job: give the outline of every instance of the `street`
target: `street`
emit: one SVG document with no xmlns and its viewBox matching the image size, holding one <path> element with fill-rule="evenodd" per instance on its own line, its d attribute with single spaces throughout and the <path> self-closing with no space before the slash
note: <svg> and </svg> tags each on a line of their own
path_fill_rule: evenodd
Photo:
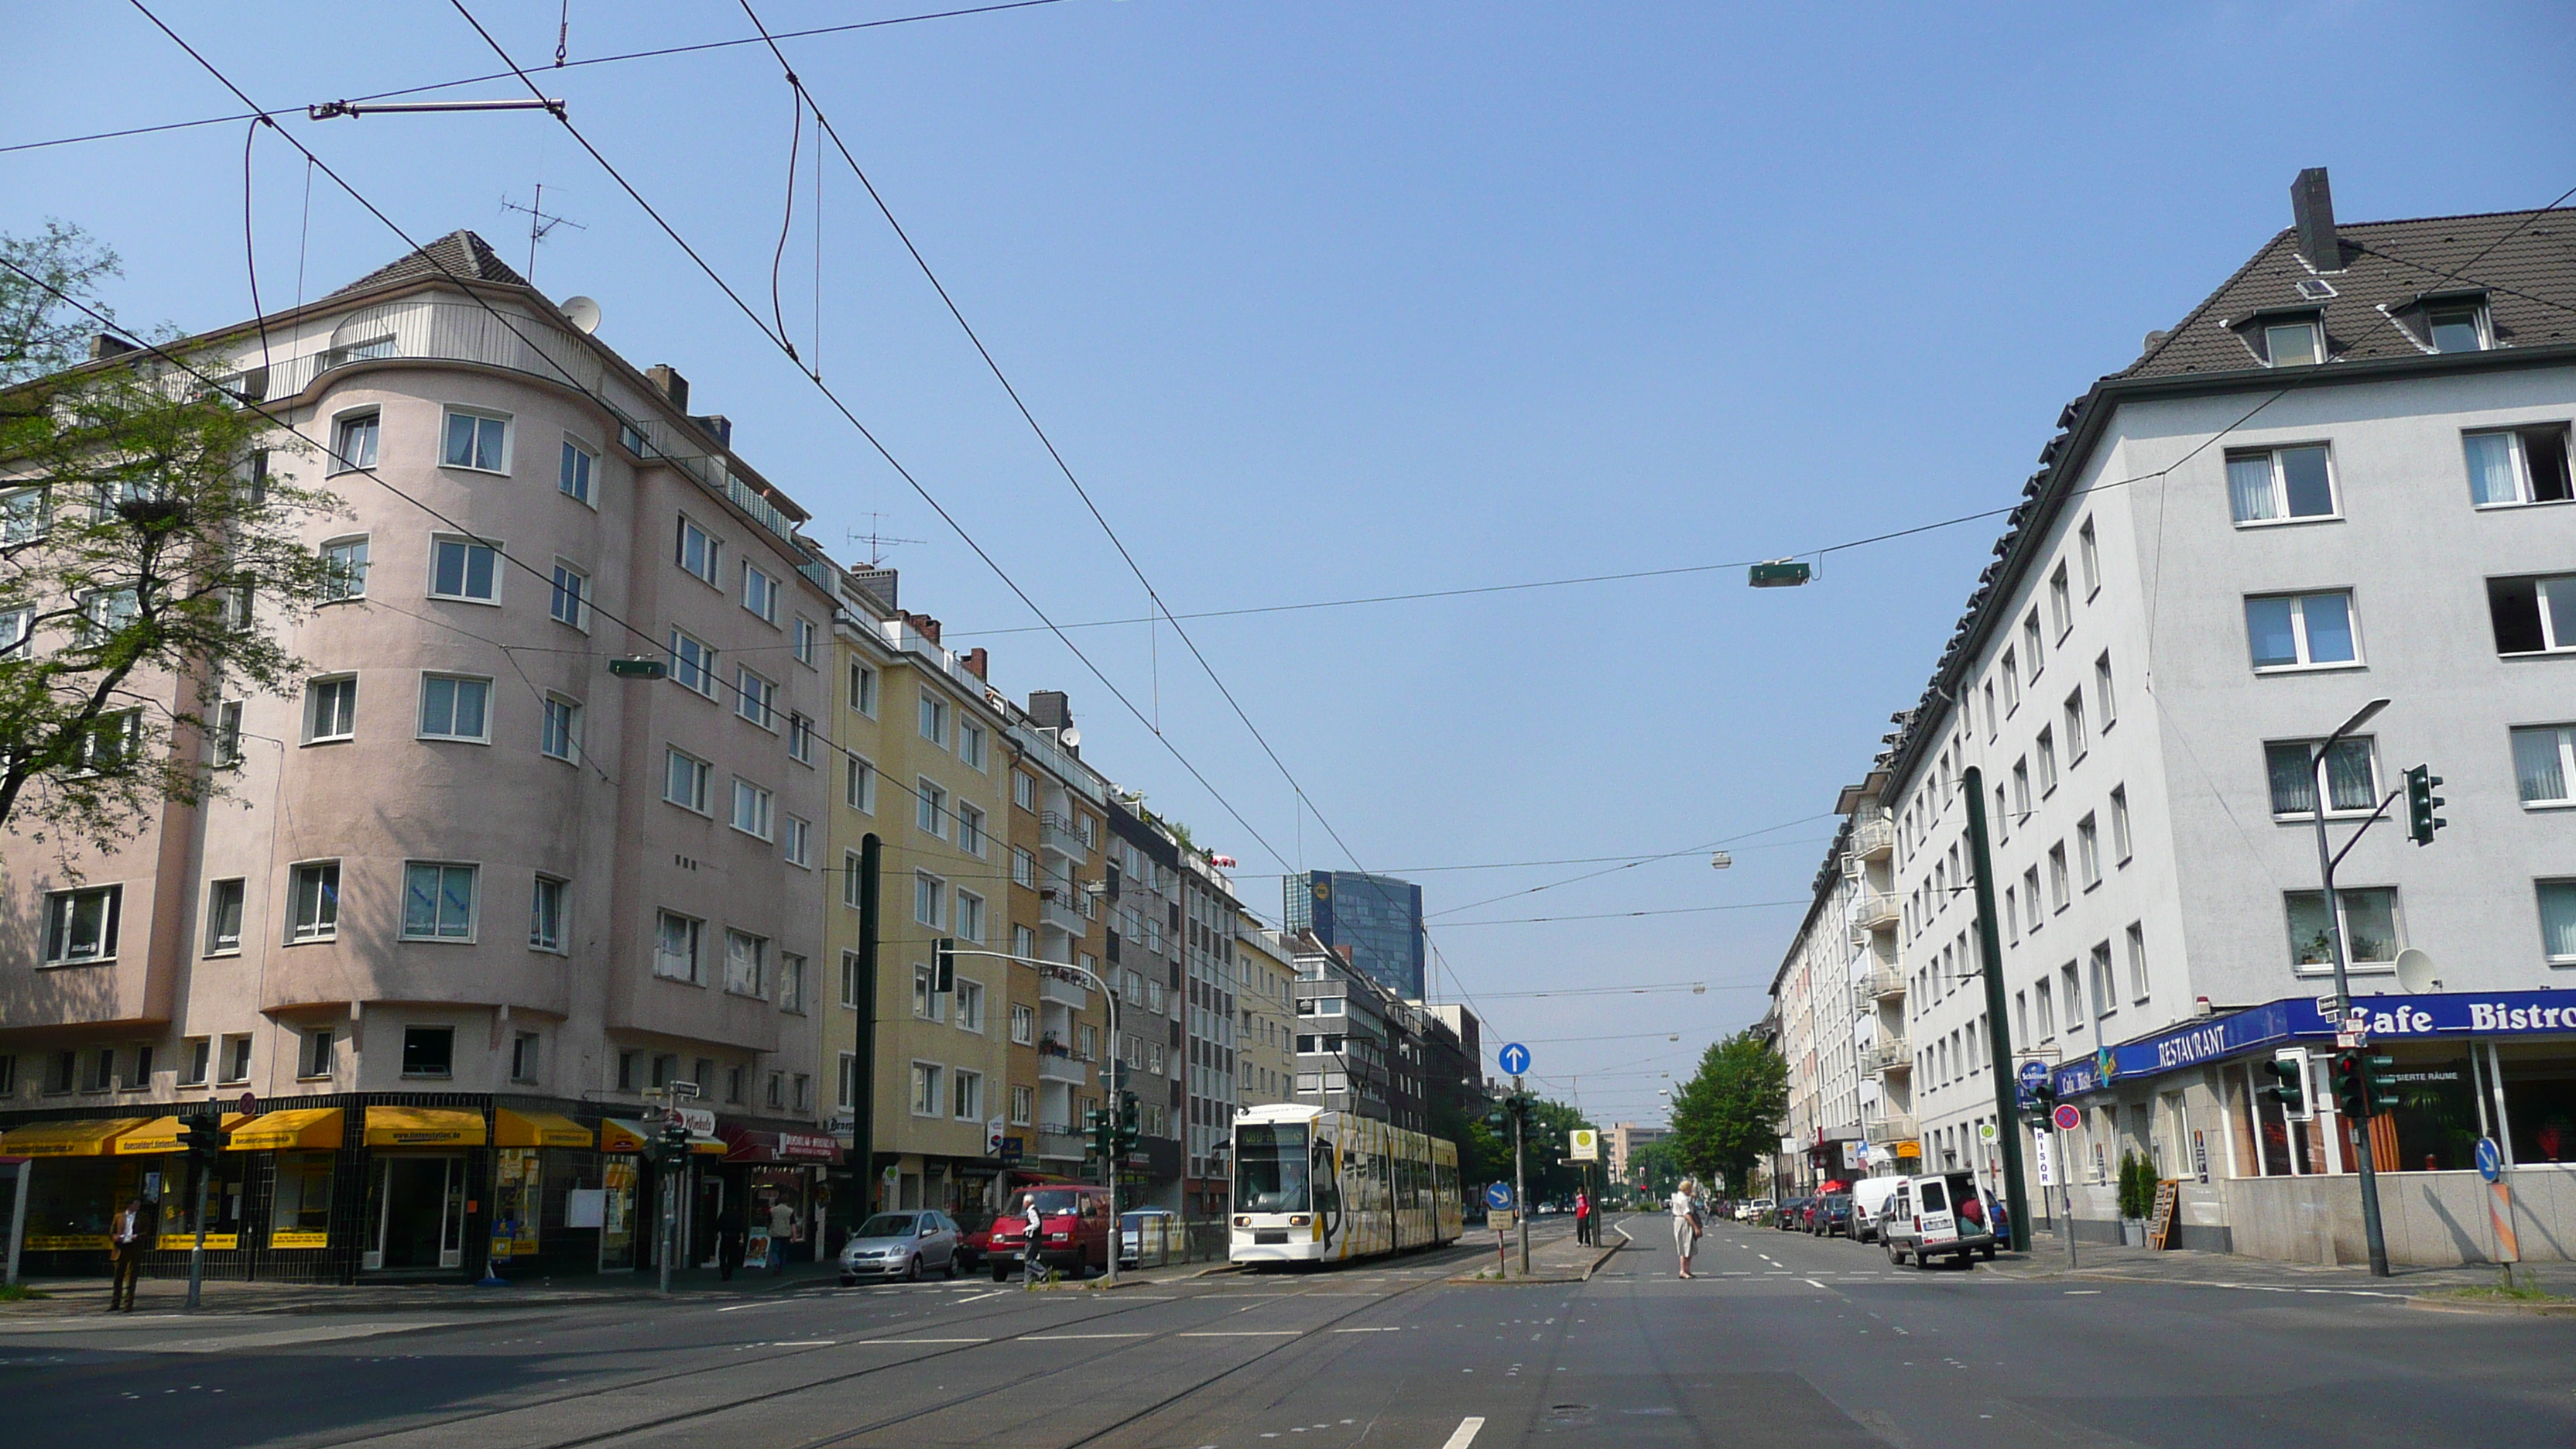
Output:
<svg viewBox="0 0 2576 1449">
<path fill-rule="evenodd" d="M 1183 1279 L 1115 1292 L 1029 1294 L 982 1280 L 569 1310 L 12 1320 L 0 1325 L 0 1377 L 14 1402 L 108 1442 L 206 1441 L 231 1445 L 545 1445 L 627 1442 L 707 1446 L 1079 1445 L 1458 1449 L 1549 1442 L 1655 1445 L 2234 1445 L 2324 1436 L 2349 1445 L 2563 1445 L 2576 1440 L 2576 1402 L 2559 1371 L 2576 1343 L 2569 1320 L 2432 1314 L 2366 1291 L 2236 1292 L 2207 1287 L 2022 1278 L 1998 1268 L 1892 1269 L 1875 1248 L 1721 1224 L 1702 1243 L 1697 1281 L 1677 1281 L 1663 1218 L 1622 1218 L 1635 1240 L 1586 1283 L 1492 1286 L 1449 1283 L 1485 1260 L 1486 1242 L 1334 1273 Z"/>
</svg>

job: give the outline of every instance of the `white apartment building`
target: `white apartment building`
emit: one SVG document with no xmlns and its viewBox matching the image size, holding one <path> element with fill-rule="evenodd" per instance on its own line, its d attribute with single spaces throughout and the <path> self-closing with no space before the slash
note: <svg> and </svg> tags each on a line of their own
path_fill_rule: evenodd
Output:
<svg viewBox="0 0 2576 1449">
<path fill-rule="evenodd" d="M 2540 212 L 2336 226 L 2320 170 L 2294 187 L 2295 220 L 2188 317 L 2068 409 L 1887 767 L 1905 1040 L 1926 1166 L 1994 1166 L 1976 1131 L 1995 1110 L 1963 798 L 1968 769 L 1980 770 L 1990 824 L 2009 1036 L 2014 1054 L 2046 1061 L 2083 1124 L 2063 1141 L 2081 1237 L 2116 1237 L 2112 1182 L 2123 1153 L 2137 1152 L 2181 1184 L 2179 1244 L 2309 1260 L 2362 1255 L 2354 1156 L 2321 1070 L 2334 1039 L 2314 1000 L 2332 986 L 2306 750 L 2372 699 L 2388 707 L 2327 761 L 2326 813 L 2337 849 L 2418 762 L 2442 777 L 2448 826 L 2424 849 L 2408 842 L 2403 799 L 2343 860 L 2334 918 L 2351 949 L 2353 993 L 2375 1012 L 2373 1050 L 2394 1056 L 2403 1105 L 2369 1123 L 2393 1259 L 2451 1263 L 2482 1254 L 2485 1210 L 2468 1154 L 2479 1136 L 2500 1141 L 2540 1230 L 2521 1233 L 2524 1253 L 2562 1255 L 2576 1230 L 2576 1008 L 2576 893 L 2576 527 L 2566 445 L 2576 406 L 2576 262 Z M 2295 1048 L 2318 1048 L 2314 1123 L 2287 1118 L 2255 1066 Z M 2435 982 L 2397 980 L 2399 951 L 2428 951 Z"/>
<path fill-rule="evenodd" d="M 1864 1079 L 1860 1065 L 1865 1047 L 1874 1040 L 1857 1008 L 1866 1003 L 1874 934 L 1859 914 L 1870 898 L 1865 874 L 1854 876 L 1846 867 L 1849 824 L 1837 837 L 1815 879 L 1813 901 L 1771 987 L 1790 1071 L 1791 1108 L 1784 1134 L 1798 1143 L 1783 1190 L 1808 1190 L 1829 1179 L 1847 1180 L 1863 1171 L 1863 1147 L 1910 1135 L 1911 1123 L 1891 1119 L 1880 1098 L 1876 1081 Z"/>
</svg>

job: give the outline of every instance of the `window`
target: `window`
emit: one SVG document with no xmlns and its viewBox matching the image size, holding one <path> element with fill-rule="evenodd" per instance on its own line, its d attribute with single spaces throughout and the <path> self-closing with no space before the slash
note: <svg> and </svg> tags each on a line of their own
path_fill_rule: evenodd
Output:
<svg viewBox="0 0 2576 1449">
<path fill-rule="evenodd" d="M 781 1011 L 799 1014 L 805 1013 L 805 995 L 807 958 L 798 954 L 781 952 L 780 958 L 778 1004 Z"/>
<path fill-rule="evenodd" d="M 490 680 L 446 675 L 425 674 L 421 679 L 419 732 L 420 738 L 488 742 L 487 715 Z"/>
<path fill-rule="evenodd" d="M 508 472 L 508 425 L 506 417 L 449 408 L 446 415 L 442 461 L 444 466 L 499 473 Z"/>
<path fill-rule="evenodd" d="M 297 865 L 291 869 L 289 943 L 335 939 L 339 903 L 340 867 L 336 860 Z"/>
<path fill-rule="evenodd" d="M 558 622 L 586 632 L 589 625 L 589 578 L 583 571 L 560 561 L 554 565 L 549 615 Z"/>
<path fill-rule="evenodd" d="M 2102 876 L 2096 816 L 2088 813 L 2077 824 L 2078 860 L 2083 887 L 2088 890 L 2100 883 Z"/>
<path fill-rule="evenodd" d="M 222 1045 L 220 1081 L 225 1084 L 234 1084 L 248 1080 L 251 1074 L 253 1037 L 247 1035 L 225 1036 Z"/>
<path fill-rule="evenodd" d="M 2133 849 L 2129 804 L 2124 785 L 2114 788 L 2110 793 L 2109 801 L 2114 861 L 2124 864 L 2132 858 Z"/>
<path fill-rule="evenodd" d="M 2487 581 L 2492 623 L 2498 651 L 2501 655 L 2576 651 L 2576 574 L 2547 577 L 2492 578 Z"/>
<path fill-rule="evenodd" d="M 50 893 L 46 898 L 46 963 L 58 965 L 97 962 L 116 958 L 122 887 L 113 885 Z"/>
<path fill-rule="evenodd" d="M 2015 887 L 2007 886 L 2004 892 L 2002 906 L 2002 921 L 2008 943 L 2017 944 L 2019 939 L 2019 906 Z"/>
<path fill-rule="evenodd" d="M 2091 982 L 2097 1017 L 2111 1015 L 2117 1012 L 2117 991 L 2114 970 L 2112 946 L 2107 940 L 2092 947 L 2089 960 Z"/>
<path fill-rule="evenodd" d="M 1024 1127 L 1032 1125 L 1034 1110 L 1034 1092 L 1026 1085 L 1013 1085 L 1010 1090 L 1010 1125 Z"/>
<path fill-rule="evenodd" d="M 942 1021 L 945 1016 L 946 996 L 937 990 L 935 967 L 917 963 L 913 969 L 913 1015 L 919 1020 Z"/>
<path fill-rule="evenodd" d="M 209 882 L 206 914 L 206 954 L 234 953 L 241 948 L 246 882 L 239 878 Z"/>
<path fill-rule="evenodd" d="M 2302 595 L 2254 596 L 2244 601 L 2253 668 L 2261 671 L 2350 664 L 2359 661 L 2349 591 L 2334 591 Z"/>
<path fill-rule="evenodd" d="M 774 836 L 774 793 L 737 777 L 733 783 L 730 824 L 737 830 L 766 841 Z"/>
<path fill-rule="evenodd" d="M 961 977 L 955 981 L 955 1024 L 959 1029 L 979 1033 L 985 1029 L 984 1005 L 985 993 L 982 984 Z"/>
<path fill-rule="evenodd" d="M 2050 729 L 2043 728 L 2037 737 L 2038 781 L 2041 798 L 2053 793 L 2059 782 L 2056 749 L 2053 733 Z"/>
<path fill-rule="evenodd" d="M 1011 953 L 1022 958 L 1033 958 L 1036 953 L 1036 943 L 1034 930 L 1029 926 L 1015 924 L 1011 928 Z"/>
<path fill-rule="evenodd" d="M 212 1066 L 212 1042 L 208 1037 L 184 1039 L 181 1050 L 182 1054 L 176 1084 L 183 1087 L 201 1087 L 207 1084 Z M 14 1060 L 4 1069 L 0 1069 L 0 1077 L 6 1077 L 7 1081 L 0 1081 L 0 1097 L 14 1094 Z"/>
<path fill-rule="evenodd" d="M 961 890 L 955 894 L 956 935 L 966 940 L 981 943 L 984 939 L 985 901 L 981 897 Z"/>
<path fill-rule="evenodd" d="M 580 746 L 581 705 L 559 696 L 548 695 L 543 702 L 540 749 L 543 755 L 570 763 L 577 759 Z"/>
<path fill-rule="evenodd" d="M 793 621 L 793 648 L 794 656 L 800 664 L 812 667 L 816 662 L 819 639 L 819 628 L 813 620 L 800 616 Z"/>
<path fill-rule="evenodd" d="M 2020 688 L 2016 651 L 2007 647 L 2001 658 L 1999 674 L 2003 690 L 2005 714 L 2008 716 L 2017 710 L 2020 696 Z"/>
<path fill-rule="evenodd" d="M 953 1116 L 956 1120 L 980 1122 L 983 1118 L 982 1074 L 960 1069 L 953 1072 Z"/>
<path fill-rule="evenodd" d="M 2068 860 L 2065 844 L 2061 842 L 2051 847 L 2048 856 L 2050 901 L 2054 910 L 2064 910 L 2070 903 Z"/>
<path fill-rule="evenodd" d="M 2079 550 L 2083 585 L 2088 599 L 2100 589 L 2101 579 L 2098 538 L 2094 522 L 2088 518 L 2079 528 Z"/>
<path fill-rule="evenodd" d="M 1020 1045 L 1032 1045 L 1035 1041 L 1035 1012 L 1029 1005 L 1014 1003 L 1010 1009 L 1010 1041 Z"/>
<path fill-rule="evenodd" d="M 2570 500 L 2569 430 L 2564 424 L 2545 427 L 2468 433 L 2463 435 L 2474 506 L 2484 508 Z"/>
<path fill-rule="evenodd" d="M 366 593 L 366 580 L 369 563 L 369 539 L 361 536 L 325 542 L 319 550 L 326 572 L 320 590 L 322 602 L 333 602 L 363 598 Z"/>
<path fill-rule="evenodd" d="M 2041 638 L 2039 611 L 2034 607 L 2024 620 L 2022 634 L 2022 653 L 2027 672 L 2025 681 L 2036 681 L 2044 666 Z"/>
<path fill-rule="evenodd" d="M 854 663 L 849 668 L 849 708 L 873 719 L 877 712 L 878 672 L 867 665 Z"/>
<path fill-rule="evenodd" d="M 308 682 L 305 743 L 309 744 L 350 739 L 354 733 L 354 715 L 358 684 L 353 675 Z"/>
<path fill-rule="evenodd" d="M 854 1111 L 857 1103 L 859 1078 L 858 1059 L 855 1054 L 845 1052 L 838 1055 L 838 1091 L 836 1101 L 837 1109 L 846 1114 Z"/>
<path fill-rule="evenodd" d="M 703 982 L 702 954 L 704 921 L 668 911 L 658 913 L 655 949 L 655 975 L 697 984 Z"/>
<path fill-rule="evenodd" d="M 942 1103 L 942 1068 L 934 1064 L 916 1062 L 911 1065 L 911 1112 L 917 1116 L 934 1117 L 940 1114 Z"/>
<path fill-rule="evenodd" d="M 1014 847 L 1012 852 L 1011 877 L 1014 882 L 1025 887 L 1036 888 L 1036 865 L 1035 858 L 1026 848 Z"/>
<path fill-rule="evenodd" d="M 946 743 L 948 706 L 945 702 L 925 691 L 920 697 L 918 711 L 918 729 L 922 737 L 942 746 Z"/>
<path fill-rule="evenodd" d="M 767 993 L 767 957 L 769 942 L 764 938 L 729 929 L 726 933 L 726 950 L 724 988 L 728 993 L 765 998 Z"/>
<path fill-rule="evenodd" d="M 980 771 L 985 768 L 985 731 L 980 725 L 968 723 L 961 720 L 956 731 L 957 754 L 961 762 Z"/>
<path fill-rule="evenodd" d="M 782 856 L 789 864 L 810 868 L 812 861 L 812 823 L 791 813 L 784 816 L 781 832 Z"/>
<path fill-rule="evenodd" d="M 2389 888 L 2338 889 L 2340 925 L 2349 964 L 2392 963 L 2400 948 L 2395 891 Z M 2294 891 L 2285 893 L 2294 964 L 2302 968 L 2331 968 L 2332 949 L 2321 891 Z"/>
<path fill-rule="evenodd" d="M 2061 642 L 2072 627 L 2071 590 L 2067 566 L 2062 561 L 2053 572 L 2049 581 L 2049 598 L 2052 622 L 2057 636 Z"/>
<path fill-rule="evenodd" d="M 665 800 L 702 815 L 710 813 L 709 794 L 712 767 L 706 762 L 675 749 L 667 750 Z"/>
<path fill-rule="evenodd" d="M 800 713 L 792 712 L 788 716 L 787 739 L 787 753 L 791 759 L 810 766 L 813 762 L 816 746 L 816 736 L 813 719 Z"/>
<path fill-rule="evenodd" d="M 340 417 L 335 426 L 332 460 L 329 473 L 372 468 L 376 465 L 380 415 L 372 411 Z"/>
<path fill-rule="evenodd" d="M 531 1083 L 538 1079 L 540 1063 L 540 1037 L 534 1032 L 514 1033 L 510 1058 L 510 1079 L 516 1082 Z"/>
<path fill-rule="evenodd" d="M 2149 999 L 2150 990 L 2142 923 L 2132 923 L 2126 929 L 2126 943 L 2131 995 L 2135 1002 L 2143 1003 Z"/>
<path fill-rule="evenodd" d="M 2088 749 L 2083 698 L 2079 688 L 2065 699 L 2062 712 L 2065 725 L 2065 740 L 2069 765 L 2082 760 Z"/>
<path fill-rule="evenodd" d="M 792 1076 L 791 1111 L 801 1114 L 810 1112 L 812 1107 L 812 1083 L 809 1074 L 797 1073 Z"/>
<path fill-rule="evenodd" d="M 500 547 L 483 540 L 444 537 L 434 539 L 430 591 L 430 597 L 462 601 L 498 603 Z"/>
<path fill-rule="evenodd" d="M 405 868 L 405 891 L 401 935 L 405 939 L 471 940 L 473 934 L 477 866 L 408 861 Z"/>
<path fill-rule="evenodd" d="M 775 578 L 747 561 L 743 566 L 743 607 L 771 625 L 777 624 L 779 583 Z"/>
<path fill-rule="evenodd" d="M 2318 323 L 2314 321 L 2299 321 L 2267 325 L 2262 330 L 2265 362 L 2274 367 L 2316 365 L 2322 362 Z"/>
<path fill-rule="evenodd" d="M 980 809 L 960 803 L 956 808 L 957 844 L 961 851 L 980 857 L 985 855 L 985 815 Z"/>
<path fill-rule="evenodd" d="M 2016 760 L 2011 772 L 2013 803 L 2013 811 L 2016 819 L 2027 819 L 2032 811 L 2031 777 L 2027 757 Z"/>
<path fill-rule="evenodd" d="M 142 741 L 143 716 L 140 709 L 107 712 L 100 715 L 75 746 L 75 765 L 80 774 L 107 774 L 119 771 L 138 758 Z"/>
<path fill-rule="evenodd" d="M 2536 883 L 2545 958 L 2553 965 L 2576 965 L 2576 880 L 2543 880 Z"/>
<path fill-rule="evenodd" d="M 2513 729 L 2510 738 L 2519 799 L 2525 806 L 2553 806 L 2576 805 L 2576 791 L 2571 791 L 2570 780 L 2576 778 L 2576 724 Z"/>
<path fill-rule="evenodd" d="M 2001 714 L 1997 706 L 1997 695 L 1995 682 L 1989 681 L 1983 687 L 1983 691 L 1987 721 L 1987 732 L 1990 743 L 1998 736 L 2001 719 Z"/>
<path fill-rule="evenodd" d="M 454 1028 L 445 1026 L 406 1026 L 403 1033 L 401 1073 L 406 1077 L 450 1077 L 453 1073 Z"/>
<path fill-rule="evenodd" d="M 532 949 L 559 953 L 563 951 L 563 930 L 566 881 L 545 875 L 533 877 L 529 942 Z"/>
<path fill-rule="evenodd" d="M 2265 752 L 2273 814 L 2278 818 L 2309 818 L 2316 810 L 2316 788 L 2311 756 L 2315 741 L 2267 742 Z M 2371 812 L 2380 801 L 2375 774 L 2373 740 L 2369 737 L 2354 737 L 2338 741 L 2326 761 L 2330 814 Z"/>
<path fill-rule="evenodd" d="M 947 832 L 946 793 L 937 785 L 924 777 L 917 782 L 916 797 L 916 823 L 918 830 L 945 839 Z"/>
<path fill-rule="evenodd" d="M 210 722 L 211 763 L 218 767 L 238 766 L 243 762 L 242 741 L 242 725 L 243 703 L 239 701 L 221 701 L 214 707 Z M 0 616 L 0 644 L 5 644 L 6 618 Z"/>
<path fill-rule="evenodd" d="M 765 729 L 773 729 L 777 685 L 745 667 L 738 670 L 736 701 L 737 713 L 743 718 Z"/>
<path fill-rule="evenodd" d="M 1036 780 L 1023 772 L 1014 771 L 1012 777 L 1013 801 L 1017 808 L 1034 812 L 1036 808 Z"/>
<path fill-rule="evenodd" d="M 675 627 L 670 636 L 671 677 L 678 684 L 709 699 L 715 698 L 718 685 L 716 649 Z"/>
<path fill-rule="evenodd" d="M 562 442 L 558 484 L 560 493 L 586 505 L 594 503 L 593 486 L 597 463 L 597 454 L 568 438 Z"/>
<path fill-rule="evenodd" d="M 334 1034 L 328 1027 L 305 1030 L 301 1036 L 298 1070 L 299 1079 L 326 1079 L 332 1076 L 335 1066 Z"/>
<path fill-rule="evenodd" d="M 2245 525 L 2337 516 L 2338 510 L 2327 448 L 2321 444 L 2278 449 L 2230 452 L 2226 464 L 2232 516 L 2237 525 Z"/>
<path fill-rule="evenodd" d="M 866 760 L 855 754 L 848 754 L 846 758 L 847 769 L 845 799 L 850 808 L 873 814 L 876 772 Z"/>
<path fill-rule="evenodd" d="M 43 536 L 50 526 L 50 510 L 47 490 L 42 488 L 27 488 L 0 493 L 0 546 L 18 545 Z"/>
<path fill-rule="evenodd" d="M 856 851 L 845 851 L 841 892 L 844 905 L 854 909 L 862 907 L 865 882 L 861 854 Z"/>
<path fill-rule="evenodd" d="M 2426 329 L 2434 351 L 2444 353 L 2484 350 L 2486 343 L 2485 308 L 2473 301 L 2430 307 L 2426 315 Z"/>
<path fill-rule="evenodd" d="M 919 923 L 934 927 L 945 926 L 946 884 L 938 878 L 924 873 L 916 873 L 916 919 Z"/>
<path fill-rule="evenodd" d="M 678 520 L 675 561 L 683 569 L 711 585 L 717 584 L 721 542 L 684 516 Z"/>
<path fill-rule="evenodd" d="M 2083 996 L 2076 963 L 2070 961 L 2060 968 L 2060 978 L 2066 1013 L 2066 1025 L 2068 1032 L 2083 1029 Z"/>
</svg>

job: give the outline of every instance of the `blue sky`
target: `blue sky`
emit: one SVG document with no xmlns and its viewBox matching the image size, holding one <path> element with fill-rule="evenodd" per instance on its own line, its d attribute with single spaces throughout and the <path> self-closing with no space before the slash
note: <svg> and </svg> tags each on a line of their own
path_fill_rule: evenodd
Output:
<svg viewBox="0 0 2576 1449">
<path fill-rule="evenodd" d="M 786 42 L 796 69 L 1174 610 L 1190 612 L 1775 557 L 2010 502 L 2063 404 L 2181 315 L 2281 226 L 2297 169 L 2326 164 L 2345 220 L 2532 208 L 2576 184 L 2567 81 L 2576 35 L 2564 5 L 1987 6 L 1957 17 L 1828 6 L 1062 2 Z M 1588 867 L 1418 872 L 1448 923 L 1805 900 L 1834 802 L 1924 680 L 1995 535 L 1982 523 L 1832 556 L 1812 587 L 1754 593 L 1739 572 L 1195 622 L 1191 634 L 1329 821 L 1296 809 L 1290 788 L 1168 630 L 1083 629 L 1076 641 L 1291 866 L 1425 867 L 1680 852 L 1670 859 L 1491 906 L 1458 909 Z M 165 3 L 154 8 L 416 238 L 473 226 L 521 265 L 531 187 L 572 219 L 540 248 L 537 283 L 601 301 L 603 338 L 638 364 L 671 361 L 838 551 L 880 511 L 909 604 L 992 649 L 1003 688 L 1071 690 L 1090 757 L 1242 864 L 1247 895 L 1275 910 L 1277 861 L 1056 641 L 1014 599 L 551 120 L 531 114 L 304 120 L 303 104 L 492 71 L 492 55 L 450 6 Z M 1143 593 L 837 160 L 822 178 L 820 359 L 825 378 L 1058 621 L 1139 618 Z M 1658 1073 L 1753 1017 L 1800 912 L 1796 906 L 1435 931 L 1463 990 L 1602 1118 L 1650 1116 Z M 765 51 L 743 47 L 545 74 L 583 132 L 764 313 L 787 163 L 789 93 Z M 247 316 L 240 123 L 0 155 L 0 230 L 74 220 L 124 254 L 123 313 L 198 328 Z M 232 99 L 133 9 L 105 4 L 33 8 L 12 24 L 0 144 L 232 113 Z M 252 184 L 262 296 L 316 295 L 400 254 L 403 243 L 334 187 L 263 135 Z M 572 58 L 749 35 L 738 7 L 571 3 Z M 782 293 L 790 337 L 817 336 L 810 126 Z M 521 61 L 552 59 L 557 0 L 467 0 Z M 945 7 L 770 3 L 761 18 L 778 31 Z M 1544 1001 L 1505 992 L 1692 979 L 1709 994 Z M 1731 836 L 1736 866 L 1720 875 L 1694 847 Z"/>
</svg>

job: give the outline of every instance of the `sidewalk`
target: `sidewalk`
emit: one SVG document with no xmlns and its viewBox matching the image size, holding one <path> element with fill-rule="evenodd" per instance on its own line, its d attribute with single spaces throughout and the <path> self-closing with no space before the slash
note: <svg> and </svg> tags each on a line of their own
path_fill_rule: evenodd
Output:
<svg viewBox="0 0 2576 1449">
<path fill-rule="evenodd" d="M 2160 1250 L 2085 1242 L 2077 1246 L 2077 1267 L 2070 1275 L 2063 1243 L 2050 1233 L 2037 1232 L 2029 1255 L 2004 1254 L 1984 1268 L 2022 1279 L 2095 1279 L 2280 1291 L 2365 1291 L 2401 1298 L 2437 1295 L 2459 1288 L 2492 1288 L 2500 1283 L 2499 1269 L 2493 1264 L 2440 1267 L 2393 1265 L 2390 1278 L 2373 1278 L 2366 1264 L 2327 1266 L 2185 1250 Z M 2513 1278 L 2517 1285 L 2536 1286 L 2557 1294 L 2576 1296 L 2576 1263 L 2516 1264 Z"/>
<path fill-rule="evenodd" d="M 202 1285 L 201 1312 L 229 1314 L 286 1314 L 481 1311 L 611 1304 L 658 1299 L 658 1275 L 646 1272 L 605 1274 L 594 1278 L 520 1279 L 495 1288 L 455 1283 L 362 1283 L 357 1285 L 208 1281 Z M 729 1283 L 710 1270 L 677 1271 L 671 1280 L 674 1297 L 749 1299 L 837 1285 L 837 1264 L 802 1263 L 773 1276 L 767 1270 L 739 1269 Z M 105 1277 L 28 1278 L 26 1286 L 49 1297 L 0 1304 L 0 1325 L 27 1320 L 105 1314 L 108 1286 Z M 143 1279 L 136 1292 L 136 1313 L 168 1313 L 185 1303 L 186 1279 Z"/>
<path fill-rule="evenodd" d="M 1576 1243 L 1570 1219 L 1532 1229 L 1529 1273 L 1519 1274 L 1517 1235 L 1507 1235 L 1500 1263 L 1480 1255 L 1475 1266 L 1448 1280 L 1454 1283 L 1515 1284 L 1585 1282 L 1602 1263 L 1626 1246 L 1629 1240 L 1611 1224 L 1605 1224 L 1600 1246 Z M 1460 1245 L 1474 1245 L 1490 1251 L 1495 1237 L 1493 1231 L 1469 1228 Z"/>
</svg>

